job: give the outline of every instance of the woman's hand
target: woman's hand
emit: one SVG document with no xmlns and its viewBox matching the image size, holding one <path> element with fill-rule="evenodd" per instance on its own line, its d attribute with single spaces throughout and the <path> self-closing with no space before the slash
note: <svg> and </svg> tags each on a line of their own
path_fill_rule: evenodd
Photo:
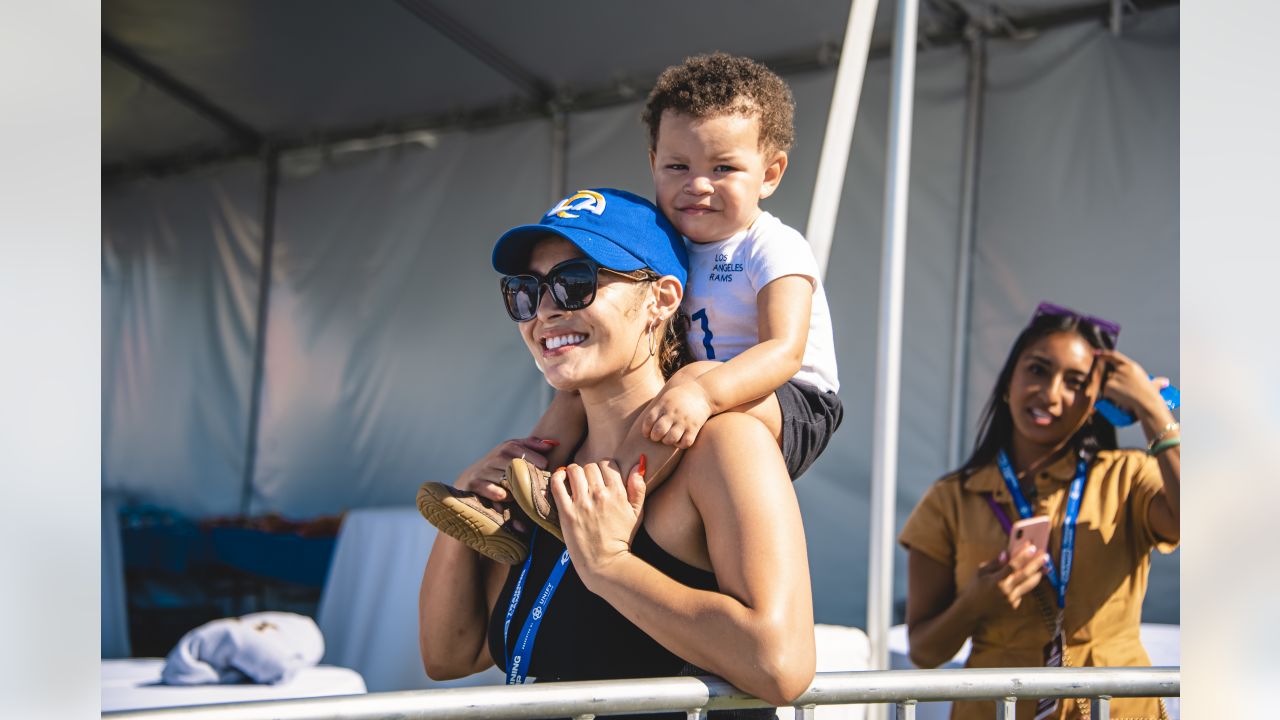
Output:
<svg viewBox="0 0 1280 720">
<path fill-rule="evenodd" d="M 653 400 L 643 416 L 642 431 L 649 440 L 680 448 L 690 448 L 701 429 L 713 412 L 712 405 L 706 390 L 695 380 L 667 387 Z"/>
<path fill-rule="evenodd" d="M 1151 379 L 1141 365 L 1119 351 L 1098 349 L 1095 354 L 1111 371 L 1102 392 L 1103 397 L 1141 419 L 1152 417 L 1159 420 L 1170 414 L 1159 392 L 1170 384 L 1168 378 L 1162 377 Z"/>
<path fill-rule="evenodd" d="M 1148 379 L 1146 373 L 1139 364 L 1119 352 L 1100 350 L 1094 353 L 1113 369 L 1102 394 L 1114 403 L 1132 412 L 1141 424 L 1148 441 L 1153 443 L 1159 438 L 1180 438 L 1175 418 L 1158 391 L 1170 384 L 1167 378 Z M 1160 452 L 1157 458 L 1163 486 L 1148 506 L 1148 520 L 1156 537 L 1174 543 L 1180 536 L 1180 450 L 1175 447 Z"/>
<path fill-rule="evenodd" d="M 582 466 L 575 464 L 555 470 L 550 479 L 550 486 L 559 514 L 566 545 L 584 583 L 590 588 L 592 579 L 616 559 L 630 554 L 631 544 L 641 519 L 645 492 L 644 473 L 645 458 L 641 455 L 641 460 L 629 474 L 625 482 L 612 463 L 592 463 Z"/>
<path fill-rule="evenodd" d="M 509 463 L 513 458 L 522 457 L 540 469 L 546 469 L 547 461 L 544 454 L 557 446 L 558 442 L 530 436 L 525 438 L 507 440 L 491 450 L 462 472 L 455 481 L 454 488 L 471 492 L 498 503 L 507 503 L 510 499 L 510 494 L 503 484 Z M 511 519 L 517 530 L 525 530 L 524 523 L 513 515 Z M 504 509 L 500 504 L 499 511 Z"/>
<path fill-rule="evenodd" d="M 981 615 L 986 615 L 997 609 L 1017 609 L 1026 595 L 1034 590 L 1044 575 L 1045 554 L 1043 549 L 1028 544 L 1015 557 L 1009 558 L 1007 552 L 1002 552 L 999 557 L 979 567 L 977 574 L 967 587 L 966 592 L 970 594 Z"/>
</svg>

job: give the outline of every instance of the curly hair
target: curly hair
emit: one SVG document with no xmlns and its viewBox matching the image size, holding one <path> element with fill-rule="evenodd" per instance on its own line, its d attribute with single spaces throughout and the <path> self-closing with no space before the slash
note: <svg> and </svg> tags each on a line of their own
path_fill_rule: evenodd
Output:
<svg viewBox="0 0 1280 720">
<path fill-rule="evenodd" d="M 648 129 L 650 150 L 656 149 L 660 122 L 665 109 L 701 119 L 731 114 L 756 115 L 759 120 L 759 147 L 766 152 L 789 151 L 794 143 L 794 99 L 788 86 L 778 75 L 750 58 L 718 52 L 686 58 L 683 64 L 669 67 L 661 74 L 646 101 L 641 118 Z"/>
</svg>

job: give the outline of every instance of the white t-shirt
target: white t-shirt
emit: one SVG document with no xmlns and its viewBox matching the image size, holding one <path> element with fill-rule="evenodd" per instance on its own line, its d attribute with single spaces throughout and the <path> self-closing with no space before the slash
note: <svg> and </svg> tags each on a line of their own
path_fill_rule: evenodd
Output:
<svg viewBox="0 0 1280 720">
<path fill-rule="evenodd" d="M 689 344 L 696 359 L 726 361 L 758 343 L 757 293 L 775 279 L 789 275 L 800 275 L 810 278 L 814 287 L 808 336 L 801 369 L 793 378 L 825 390 L 838 391 L 837 367 L 829 308 L 810 245 L 800 233 L 767 212 L 763 212 L 750 228 L 719 242 L 700 244 L 684 239 L 689 258 L 688 282 L 682 305 L 690 317 Z"/>
</svg>

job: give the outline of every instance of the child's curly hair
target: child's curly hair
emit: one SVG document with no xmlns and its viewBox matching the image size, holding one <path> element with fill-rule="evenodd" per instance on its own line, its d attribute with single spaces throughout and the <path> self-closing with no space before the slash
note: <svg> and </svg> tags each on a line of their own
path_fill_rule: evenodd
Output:
<svg viewBox="0 0 1280 720">
<path fill-rule="evenodd" d="M 730 114 L 758 115 L 760 149 L 768 152 L 789 151 L 794 141 L 793 117 L 795 106 L 793 96 L 785 81 L 769 69 L 749 58 L 717 52 L 711 54 L 689 57 L 680 65 L 668 67 L 659 77 L 645 104 L 641 118 L 648 128 L 650 149 L 655 150 L 662 113 L 668 109 L 700 119 Z"/>
</svg>

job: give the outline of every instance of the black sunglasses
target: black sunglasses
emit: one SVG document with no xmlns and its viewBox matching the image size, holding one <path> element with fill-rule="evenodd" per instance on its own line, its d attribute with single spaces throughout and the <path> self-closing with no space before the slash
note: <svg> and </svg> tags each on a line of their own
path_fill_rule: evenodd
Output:
<svg viewBox="0 0 1280 720">
<path fill-rule="evenodd" d="M 542 288 L 547 287 L 556 306 L 567 311 L 579 310 L 587 307 L 594 301 L 598 285 L 598 272 L 605 272 L 628 279 L 638 281 L 650 280 L 658 277 L 653 272 L 645 269 L 626 272 L 603 267 L 590 258 L 574 258 L 557 264 L 544 275 L 529 273 L 503 276 L 499 283 L 507 313 L 515 322 L 527 322 L 536 316 L 541 299 Z"/>
<path fill-rule="evenodd" d="M 1083 323 L 1087 323 L 1097 329 L 1108 349 L 1115 349 L 1120 331 L 1120 324 L 1095 316 L 1082 314 L 1068 308 L 1044 301 L 1037 306 L 1033 320 L 1045 315 L 1054 316 L 1064 316 L 1073 318 Z"/>
</svg>

